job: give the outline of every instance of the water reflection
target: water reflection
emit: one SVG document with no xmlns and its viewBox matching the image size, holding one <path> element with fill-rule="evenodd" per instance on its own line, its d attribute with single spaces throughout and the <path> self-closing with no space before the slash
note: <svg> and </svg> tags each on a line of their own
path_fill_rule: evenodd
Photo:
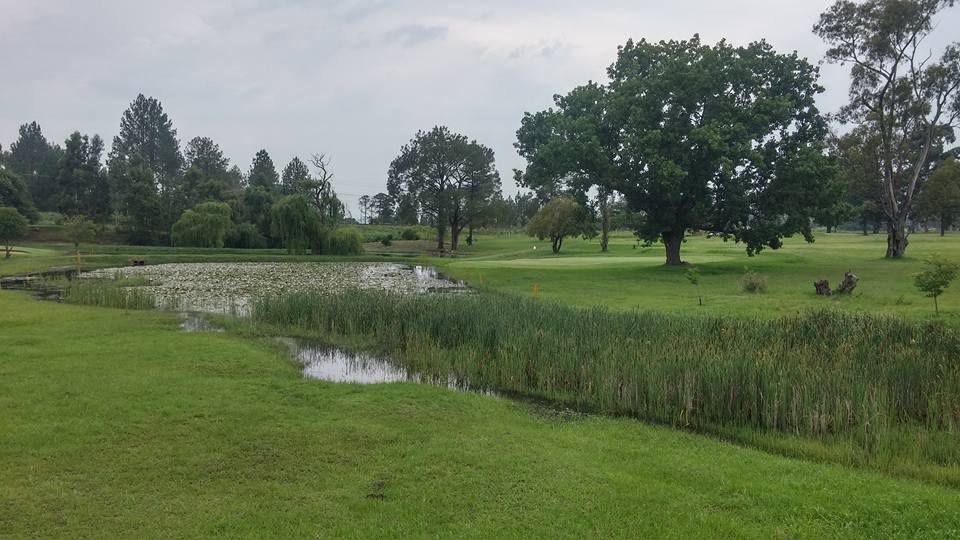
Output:
<svg viewBox="0 0 960 540">
<path fill-rule="evenodd" d="M 445 378 L 435 378 L 411 371 L 388 359 L 360 353 L 352 353 L 338 348 L 315 344 L 295 339 L 285 338 L 281 340 L 289 346 L 292 355 L 302 363 L 304 377 L 339 383 L 376 384 L 398 382 L 413 382 L 438 386 L 460 391 L 467 391 L 496 397 L 496 392 L 473 386 L 466 380 L 452 376 Z"/>
</svg>

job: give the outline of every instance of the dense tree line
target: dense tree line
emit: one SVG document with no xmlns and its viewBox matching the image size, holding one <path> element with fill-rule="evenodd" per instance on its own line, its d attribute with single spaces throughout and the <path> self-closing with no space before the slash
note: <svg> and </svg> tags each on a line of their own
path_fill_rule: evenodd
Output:
<svg viewBox="0 0 960 540">
<path fill-rule="evenodd" d="M 295 240 L 299 251 L 301 241 L 314 251 L 329 251 L 330 236 L 343 219 L 345 210 L 332 188 L 331 160 L 321 155 L 313 156 L 314 173 L 299 157 L 294 157 L 280 175 L 267 150 L 257 151 L 246 174 L 225 156 L 217 143 L 208 137 L 193 137 L 182 149 L 176 128 L 158 100 L 140 94 L 121 115 L 119 130 L 104 161 L 104 142 L 99 135 L 71 134 L 61 146 L 48 141 L 37 122 L 21 125 L 18 138 L 5 153 L 0 148 L 0 206 L 12 207 L 29 220 L 37 219 L 39 211 L 58 212 L 69 217 L 81 216 L 91 222 L 114 225 L 133 244 L 166 244 L 211 247 L 250 247 L 287 246 L 289 224 L 280 204 L 301 203 L 310 211 L 299 216 L 307 236 Z"/>
</svg>

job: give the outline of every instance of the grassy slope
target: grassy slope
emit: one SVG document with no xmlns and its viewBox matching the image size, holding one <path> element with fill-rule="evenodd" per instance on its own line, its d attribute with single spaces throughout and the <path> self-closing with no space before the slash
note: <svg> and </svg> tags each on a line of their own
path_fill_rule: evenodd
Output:
<svg viewBox="0 0 960 540">
<path fill-rule="evenodd" d="M 421 535 L 490 537 L 553 533 L 563 536 L 783 536 L 832 537 L 946 536 L 960 534 L 960 492 L 838 467 L 780 458 L 700 437 L 620 419 L 558 417 L 515 402 L 409 384 L 375 386 L 336 385 L 302 379 L 296 366 L 264 347 L 226 335 L 177 333 L 175 320 L 168 315 L 41 303 L 10 292 L 0 294 L 0 341 L 5 345 L 0 367 L 0 531 L 13 535 L 114 536 L 322 536 Z"/>
<path fill-rule="evenodd" d="M 534 283 L 540 284 L 540 296 L 577 305 L 607 305 L 618 309 L 643 308 L 689 313 L 703 312 L 718 315 L 774 316 L 826 305 L 864 311 L 899 314 L 917 319 L 932 316 L 932 301 L 922 296 L 913 286 L 912 274 L 922 269 L 923 258 L 935 252 L 960 262 L 960 233 L 940 237 L 934 234 L 912 234 L 907 258 L 896 261 L 884 260 L 885 236 L 846 233 L 820 234 L 812 245 L 798 238 L 788 239 L 782 250 L 767 250 L 754 257 L 747 257 L 742 245 L 694 236 L 683 247 L 683 257 L 700 269 L 704 307 L 697 307 L 697 290 L 685 280 L 685 269 L 663 267 L 663 246 L 634 247 L 636 242 L 629 234 L 621 233 L 612 240 L 610 253 L 600 254 L 597 241 L 567 240 L 560 256 L 551 255 L 548 243 L 517 235 L 483 237 L 469 252 L 471 257 L 446 263 L 446 272 L 470 282 L 529 296 Z M 830 299 L 814 296 L 812 282 L 825 277 L 836 287 L 846 270 L 851 270 L 862 279 L 853 297 Z M 769 292 L 759 296 L 741 292 L 740 283 L 745 266 L 768 277 Z M 960 323 L 960 294 L 950 289 L 940 300 L 949 319 Z"/>
</svg>

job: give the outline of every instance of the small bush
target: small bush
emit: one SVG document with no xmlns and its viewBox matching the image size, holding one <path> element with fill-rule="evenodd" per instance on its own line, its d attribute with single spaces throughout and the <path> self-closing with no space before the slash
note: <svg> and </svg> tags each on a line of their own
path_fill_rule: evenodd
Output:
<svg viewBox="0 0 960 540">
<path fill-rule="evenodd" d="M 380 243 L 384 246 L 391 246 L 393 241 L 393 236 L 392 234 L 388 234 L 383 236 L 380 238 Z"/>
<path fill-rule="evenodd" d="M 357 255 L 362 253 L 362 236 L 357 231 L 350 229 L 338 229 L 331 234 L 329 240 L 329 249 L 328 253 L 334 255 Z"/>
<path fill-rule="evenodd" d="M 765 276 L 747 269 L 744 274 L 741 281 L 741 287 L 744 292 L 756 294 L 757 293 L 763 293 L 767 292 L 767 281 Z"/>
<path fill-rule="evenodd" d="M 407 241 L 419 240 L 420 238 L 419 234 L 415 230 L 411 228 L 407 228 L 402 231 L 401 235 L 401 239 Z"/>
</svg>

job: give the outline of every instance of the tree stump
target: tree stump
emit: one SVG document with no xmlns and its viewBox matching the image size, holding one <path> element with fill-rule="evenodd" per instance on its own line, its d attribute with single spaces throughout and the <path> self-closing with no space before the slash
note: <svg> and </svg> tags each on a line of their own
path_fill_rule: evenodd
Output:
<svg viewBox="0 0 960 540">
<path fill-rule="evenodd" d="M 814 282 L 815 289 L 817 295 L 826 296 L 831 296 L 832 293 L 829 284 L 828 280 L 823 279 Z"/>
<path fill-rule="evenodd" d="M 849 270 L 844 274 L 844 277 L 841 283 L 836 292 L 839 294 L 851 294 L 858 282 L 859 278 Z"/>
</svg>

